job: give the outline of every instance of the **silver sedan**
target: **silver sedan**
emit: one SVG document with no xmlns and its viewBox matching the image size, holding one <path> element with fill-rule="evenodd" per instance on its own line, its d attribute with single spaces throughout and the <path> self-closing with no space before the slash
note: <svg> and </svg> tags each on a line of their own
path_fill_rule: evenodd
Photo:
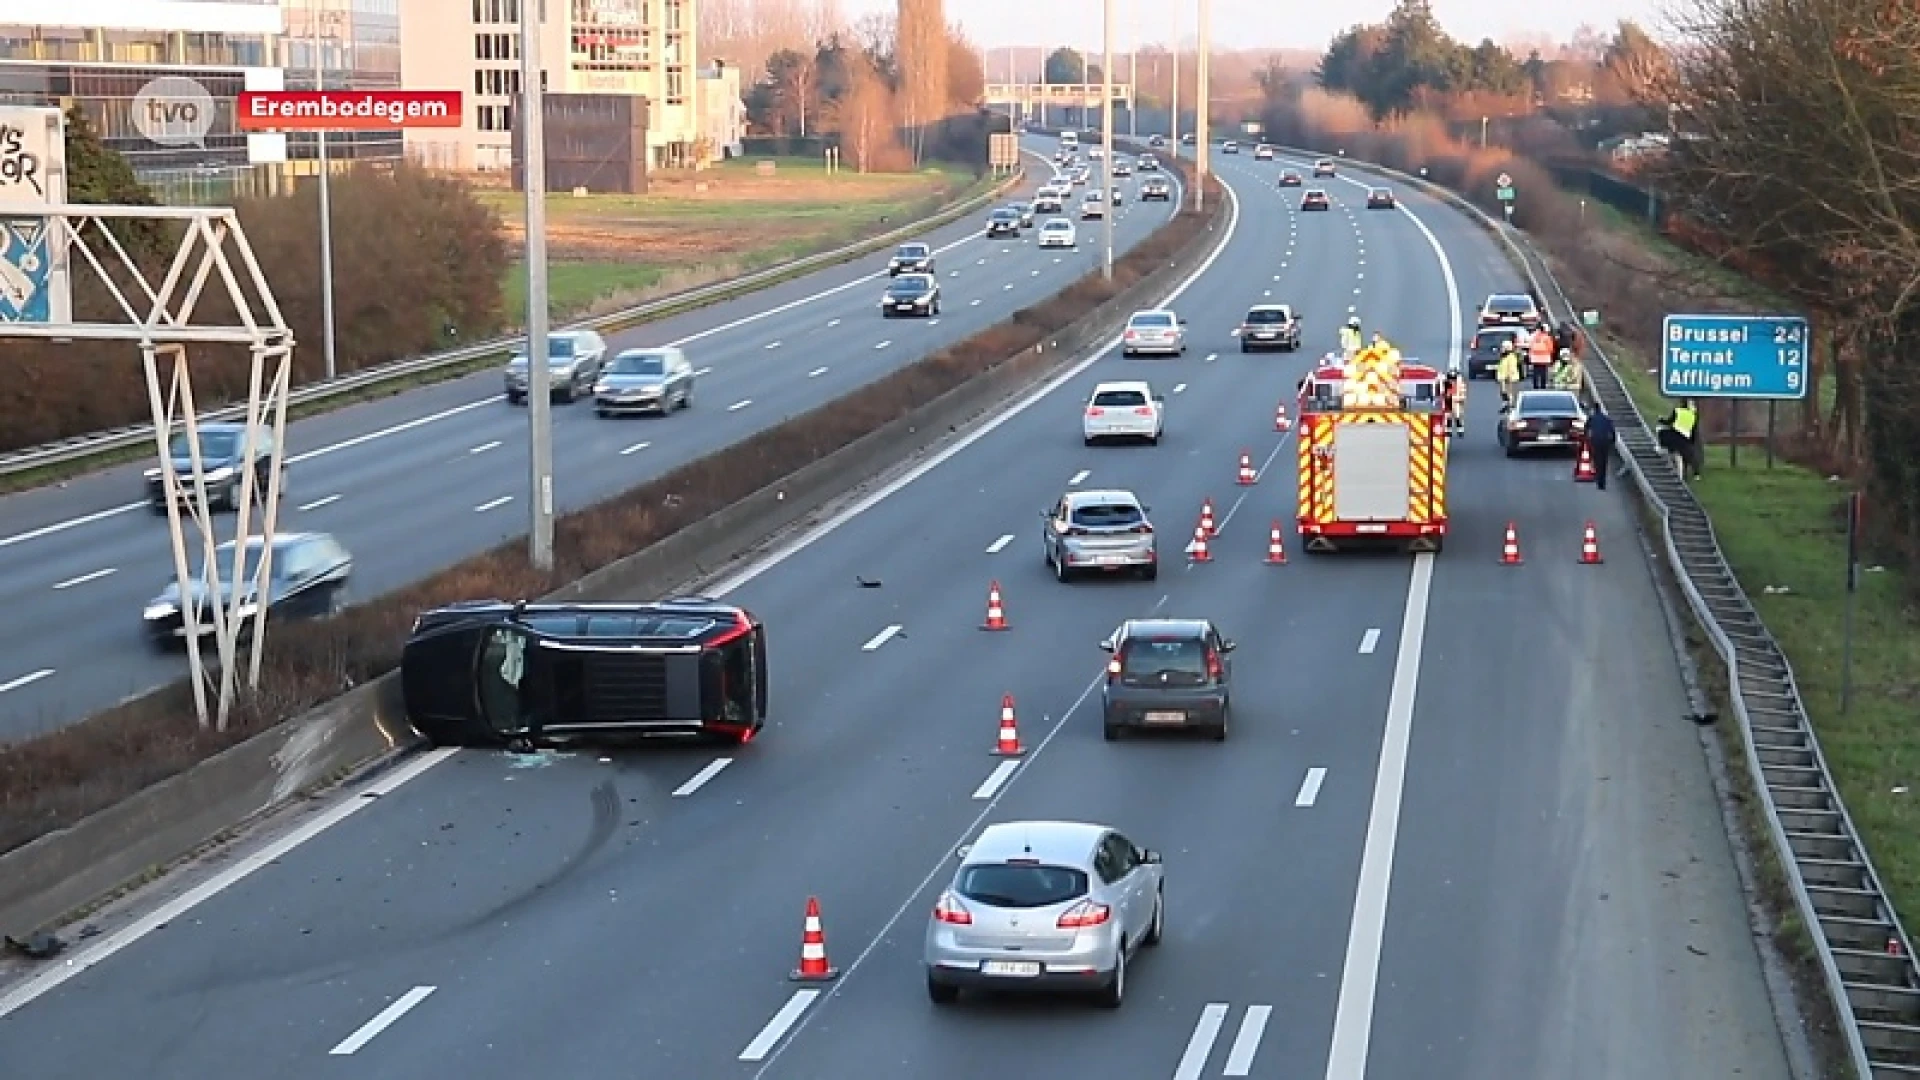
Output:
<svg viewBox="0 0 1920 1080">
<path fill-rule="evenodd" d="M 1135 313 L 1130 317 L 1123 333 L 1122 344 L 1123 355 L 1130 357 L 1150 353 L 1170 355 L 1185 355 L 1184 331 L 1185 321 L 1169 310 L 1149 310 Z"/>
</svg>

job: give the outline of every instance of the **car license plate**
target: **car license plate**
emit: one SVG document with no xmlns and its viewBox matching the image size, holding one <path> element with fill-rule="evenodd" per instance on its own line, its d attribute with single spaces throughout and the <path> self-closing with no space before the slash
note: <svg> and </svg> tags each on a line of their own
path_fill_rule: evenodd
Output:
<svg viewBox="0 0 1920 1080">
<path fill-rule="evenodd" d="M 1538 436 L 1538 441 L 1543 442 L 1551 442 L 1556 443 L 1565 441 L 1566 436 L 1559 434 L 1544 433 Z"/>
<path fill-rule="evenodd" d="M 1041 966 L 1038 962 L 989 960 L 982 962 L 982 974 L 996 976 L 1033 977 L 1040 975 Z"/>
<path fill-rule="evenodd" d="M 1254 335 L 1255 338 L 1261 340 L 1272 340 L 1277 335 L 1273 332 L 1256 332 Z"/>
<path fill-rule="evenodd" d="M 1179 712 L 1154 711 L 1145 713 L 1143 719 L 1146 724 L 1183 724 L 1185 720 L 1185 713 Z"/>
<path fill-rule="evenodd" d="M 911 310 L 915 306 L 911 303 L 900 303 L 896 305 L 897 310 Z"/>
</svg>

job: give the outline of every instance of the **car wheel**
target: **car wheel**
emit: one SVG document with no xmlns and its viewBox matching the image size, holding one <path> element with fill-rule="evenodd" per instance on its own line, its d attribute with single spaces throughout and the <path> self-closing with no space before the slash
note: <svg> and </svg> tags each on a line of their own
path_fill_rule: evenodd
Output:
<svg viewBox="0 0 1920 1080">
<path fill-rule="evenodd" d="M 1116 952 L 1116 964 L 1110 980 L 1098 993 L 1097 1001 L 1103 1008 L 1114 1009 L 1118 1008 L 1123 1004 L 1126 986 L 1127 951 L 1123 942 Z"/>
<path fill-rule="evenodd" d="M 504 395 L 506 403 L 510 405 L 519 405 L 523 404 L 525 399 L 524 395 L 512 392 L 508 392 Z"/>
<path fill-rule="evenodd" d="M 1066 583 L 1070 580 L 1070 573 L 1063 558 L 1056 554 L 1052 559 L 1052 565 L 1057 582 Z"/>
<path fill-rule="evenodd" d="M 1227 740 L 1230 710 L 1223 710 L 1221 718 L 1217 724 L 1213 726 L 1209 733 L 1212 741 L 1223 742 Z"/>
<path fill-rule="evenodd" d="M 1250 344 L 1243 342 L 1241 345 L 1240 350 L 1243 354 L 1250 353 L 1254 350 Z"/>
<path fill-rule="evenodd" d="M 937 1005 L 946 1005 L 956 1003 L 960 995 L 960 988 L 956 985 L 940 982 L 929 972 L 927 979 L 927 988 L 930 1001 Z"/>
<path fill-rule="evenodd" d="M 603 408 L 595 408 L 596 415 L 601 418 L 608 418 L 611 414 L 610 410 Z"/>
<path fill-rule="evenodd" d="M 1157 946 L 1163 940 L 1164 926 L 1164 891 L 1163 887 L 1156 889 L 1156 898 L 1151 920 L 1148 930 L 1142 941 L 1143 945 L 1148 947 Z"/>
<path fill-rule="evenodd" d="M 566 387 L 558 392 L 557 399 L 561 404 L 571 404 L 576 400 L 577 392 L 575 385 L 570 382 Z"/>
<path fill-rule="evenodd" d="M 1157 563 L 1146 567 L 1142 572 L 1143 579 L 1150 582 L 1157 580 L 1158 573 L 1157 568 Z"/>
</svg>

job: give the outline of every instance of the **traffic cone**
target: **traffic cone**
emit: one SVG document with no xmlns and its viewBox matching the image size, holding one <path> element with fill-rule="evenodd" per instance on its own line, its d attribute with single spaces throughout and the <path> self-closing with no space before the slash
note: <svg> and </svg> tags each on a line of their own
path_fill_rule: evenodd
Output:
<svg viewBox="0 0 1920 1080">
<path fill-rule="evenodd" d="M 1257 475 L 1248 452 L 1243 451 L 1239 462 L 1237 482 L 1240 486 L 1251 486 L 1257 482 Z"/>
<path fill-rule="evenodd" d="M 1285 432 L 1291 429 L 1291 422 L 1288 416 L 1285 404 L 1281 402 L 1277 407 L 1274 422 L 1274 431 L 1279 432 Z"/>
<path fill-rule="evenodd" d="M 990 582 L 987 604 L 986 620 L 981 629 L 991 631 L 1000 631 L 1010 629 L 1004 612 L 999 584 L 995 581 Z"/>
<path fill-rule="evenodd" d="M 1594 482 L 1597 478 L 1597 472 L 1588 447 L 1583 444 L 1580 448 L 1573 475 L 1574 482 Z"/>
<path fill-rule="evenodd" d="M 819 901 L 816 897 L 809 897 L 805 912 L 800 964 L 789 976 L 794 981 L 830 981 L 837 978 L 840 973 L 838 969 L 830 966 L 828 961 Z"/>
<path fill-rule="evenodd" d="M 1889 937 L 1886 944 L 1885 951 L 1886 955 L 1894 957 L 1900 957 L 1905 955 L 1905 951 L 1900 939 L 1897 937 Z"/>
<path fill-rule="evenodd" d="M 1022 744 L 1018 733 L 1013 696 L 1006 694 L 1002 701 L 997 742 L 992 753 L 997 756 L 1014 757 L 1024 755 L 1026 749 Z"/>
<path fill-rule="evenodd" d="M 1196 526 L 1194 537 L 1187 550 L 1191 562 L 1201 563 L 1212 561 L 1208 543 L 1207 526 L 1203 523 Z"/>
<path fill-rule="evenodd" d="M 1200 523 L 1200 527 L 1209 539 L 1217 534 L 1214 517 L 1213 505 L 1210 498 L 1203 501 Z"/>
<path fill-rule="evenodd" d="M 1284 565 L 1288 562 L 1283 544 L 1280 521 L 1276 520 L 1271 524 L 1270 539 L 1266 561 L 1270 565 Z"/>
<path fill-rule="evenodd" d="M 1592 565 L 1602 564 L 1603 560 L 1598 545 L 1596 526 L 1589 520 L 1585 526 L 1581 552 L 1579 560 L 1581 564 Z"/>
<path fill-rule="evenodd" d="M 1517 539 L 1517 533 L 1514 523 L 1508 522 L 1506 529 L 1500 561 L 1502 565 L 1520 565 L 1523 561 Z"/>
</svg>

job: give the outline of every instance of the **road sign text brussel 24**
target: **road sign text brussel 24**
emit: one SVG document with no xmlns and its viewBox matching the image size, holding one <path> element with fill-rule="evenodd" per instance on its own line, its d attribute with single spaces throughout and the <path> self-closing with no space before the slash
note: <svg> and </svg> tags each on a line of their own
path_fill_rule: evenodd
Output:
<svg viewBox="0 0 1920 1080">
<path fill-rule="evenodd" d="M 1668 315 L 1663 322 L 1660 374 L 1663 393 L 1671 397 L 1775 399 L 1802 399 L 1806 394 L 1810 344 L 1807 319 L 1796 317 L 1720 315 Z"/>
</svg>

